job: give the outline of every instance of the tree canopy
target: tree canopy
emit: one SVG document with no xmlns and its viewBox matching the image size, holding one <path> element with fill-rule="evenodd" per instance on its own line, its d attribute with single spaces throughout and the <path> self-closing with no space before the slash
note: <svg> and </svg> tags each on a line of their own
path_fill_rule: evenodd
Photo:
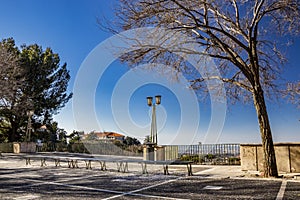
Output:
<svg viewBox="0 0 300 200">
<path fill-rule="evenodd" d="M 34 111 L 33 121 L 38 123 L 45 124 L 51 119 L 52 115 L 57 114 L 60 109 L 69 101 L 73 94 L 67 92 L 67 88 L 70 77 L 66 63 L 61 66 L 59 55 L 55 53 L 49 48 L 44 49 L 40 46 L 36 44 L 30 45 L 24 45 L 20 48 L 16 47 L 14 40 L 10 37 L 9 39 L 5 39 L 0 42 L 0 58 L 1 85 L 3 86 L 0 93 L 0 114 L 2 121 L 6 122 L 2 128 L 2 134 L 6 134 L 6 140 L 11 141 L 19 141 L 24 139 L 24 134 L 27 120 L 28 120 L 27 112 L 30 110 Z"/>
</svg>

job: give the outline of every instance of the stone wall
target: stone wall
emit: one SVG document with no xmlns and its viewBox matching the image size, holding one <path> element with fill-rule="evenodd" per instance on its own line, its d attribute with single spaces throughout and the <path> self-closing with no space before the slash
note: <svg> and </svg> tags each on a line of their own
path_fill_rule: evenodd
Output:
<svg viewBox="0 0 300 200">
<path fill-rule="evenodd" d="M 276 158 L 277 166 L 279 172 L 288 172 L 286 173 L 295 172 L 300 172 L 300 143 L 275 143 L 274 145 Z M 260 144 L 241 144 L 240 146 L 241 160 L 241 164 L 242 170 L 264 171 L 263 170 L 263 152 L 262 145 Z"/>
</svg>

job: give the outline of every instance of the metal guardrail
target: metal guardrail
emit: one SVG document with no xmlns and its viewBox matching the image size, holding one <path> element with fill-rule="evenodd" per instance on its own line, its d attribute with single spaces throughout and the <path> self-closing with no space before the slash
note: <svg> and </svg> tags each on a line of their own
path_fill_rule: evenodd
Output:
<svg viewBox="0 0 300 200">
<path fill-rule="evenodd" d="M 179 158 L 182 160 L 194 161 L 195 163 L 208 164 L 231 164 L 236 165 L 240 164 L 240 145 L 238 144 L 200 144 L 196 145 L 168 145 L 164 146 L 165 148 L 165 154 L 168 155 L 173 155 L 168 157 L 168 158 L 172 159 Z"/>
<path fill-rule="evenodd" d="M 158 154 L 158 160 L 173 160 L 178 159 L 186 161 L 193 161 L 194 163 L 209 164 L 240 164 L 240 144 L 199 144 L 195 145 L 165 145 L 160 147 L 156 150 Z M 111 143 L 92 142 L 93 143 L 77 143 L 70 145 L 62 144 L 58 143 L 54 145 L 44 143 L 41 148 L 36 148 L 37 152 L 44 151 L 57 151 L 79 153 L 88 153 L 104 155 L 113 155 L 132 156 L 143 157 L 142 149 L 138 148 L 133 150 L 130 149 L 126 150 L 119 147 Z M 12 149 L 12 146 L 9 146 L 9 149 Z"/>
</svg>

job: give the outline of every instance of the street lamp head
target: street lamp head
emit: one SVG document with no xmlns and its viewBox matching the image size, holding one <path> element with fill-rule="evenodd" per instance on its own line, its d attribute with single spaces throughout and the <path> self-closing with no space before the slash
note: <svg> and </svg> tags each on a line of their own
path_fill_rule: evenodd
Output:
<svg viewBox="0 0 300 200">
<path fill-rule="evenodd" d="M 148 106 L 152 106 L 152 103 L 153 97 L 147 97 L 147 102 Z"/>
<path fill-rule="evenodd" d="M 161 95 L 157 95 L 155 96 L 156 102 L 156 103 L 158 106 L 161 102 Z"/>
</svg>

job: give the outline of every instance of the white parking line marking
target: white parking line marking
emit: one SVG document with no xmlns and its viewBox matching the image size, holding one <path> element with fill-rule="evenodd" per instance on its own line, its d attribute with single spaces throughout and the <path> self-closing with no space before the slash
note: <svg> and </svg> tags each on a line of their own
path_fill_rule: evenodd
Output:
<svg viewBox="0 0 300 200">
<path fill-rule="evenodd" d="M 138 192 L 155 187 L 161 185 L 170 183 L 182 178 L 182 177 L 166 181 L 153 185 L 148 186 L 143 188 L 132 191 L 127 192 L 111 190 L 96 188 L 88 187 L 62 183 L 62 182 L 73 181 L 71 180 L 82 179 L 86 179 L 90 177 L 91 177 L 95 178 L 96 176 L 94 173 L 93 175 L 89 175 L 81 177 L 72 177 L 55 181 L 44 181 L 40 180 L 17 177 L 8 176 L 11 178 L 20 178 L 23 180 L 28 181 L 33 183 L 29 184 L 13 187 L 13 189 L 25 188 L 30 187 L 49 184 L 54 185 L 64 186 L 66 187 L 90 190 L 107 193 L 115 194 L 117 194 L 113 196 L 106 199 L 113 199 L 127 195 L 135 196 L 139 196 L 148 198 L 163 199 L 177 200 L 178 198 L 167 197 L 161 196 L 143 194 L 139 194 Z M 26 200 L 26 196 L 23 196 L 23 198 L 21 197 L 19 198 Z M 186 199 L 181 199 L 184 200 L 188 200 Z M 32 199 L 34 198 L 29 198 Z"/>
<path fill-rule="evenodd" d="M 206 173 L 214 170 L 214 168 L 210 168 L 210 169 L 203 170 L 198 172 L 193 173 L 196 175 L 206 174 L 204 173 Z"/>
<path fill-rule="evenodd" d="M 56 185 L 74 188 L 89 190 L 101 192 L 116 194 L 119 194 L 105 199 L 112 199 L 120 197 L 127 195 L 137 196 L 148 197 L 159 199 L 181 200 L 177 198 L 175 198 L 167 197 L 151 195 L 138 194 L 137 192 L 150 188 L 155 187 L 160 185 L 165 184 L 178 180 L 179 179 L 174 179 L 176 180 L 171 180 L 167 181 L 154 185 L 153 185 L 143 188 L 129 192 L 124 192 L 112 190 L 102 189 L 94 188 L 90 187 L 80 186 L 69 184 L 64 184 L 56 182 L 48 182 L 36 180 L 32 180 L 30 181 L 38 182 L 38 184 L 33 184 L 29 186 L 38 185 L 42 185 L 47 184 Z M 183 200 L 189 200 L 187 199 L 180 199 Z"/>
<path fill-rule="evenodd" d="M 22 196 L 13 198 L 13 200 L 32 200 L 38 198 L 40 198 L 40 196 L 34 195 L 25 195 L 27 196 Z"/>
<path fill-rule="evenodd" d="M 58 184 L 62 182 L 66 182 L 76 180 L 86 179 L 91 178 L 100 177 L 103 175 L 98 175 L 92 174 L 94 175 L 90 175 L 79 177 L 73 177 L 57 180 L 58 181 L 48 182 L 40 180 L 36 180 L 31 178 L 31 179 L 20 177 L 12 177 L 15 175 L 12 175 L 6 176 L 12 179 L 21 179 L 30 182 L 38 182 L 36 183 L 29 184 L 18 186 L 12 187 L 9 189 L 14 189 L 27 188 L 29 187 L 43 185 L 51 183 L 56 183 Z"/>
<path fill-rule="evenodd" d="M 287 180 L 284 179 L 282 182 L 279 192 L 278 192 L 276 200 L 282 200 L 284 196 L 285 188 L 286 190 Z"/>
<path fill-rule="evenodd" d="M 222 186 L 209 186 L 209 185 L 205 187 L 202 189 L 211 190 L 219 190 L 223 188 Z"/>
<path fill-rule="evenodd" d="M 136 196 L 149 197 L 159 199 L 165 199 L 176 200 L 174 199 L 179 200 L 186 200 L 188 199 L 183 199 L 168 197 L 159 196 L 147 195 L 141 194 L 137 194 L 137 192 L 141 192 L 141 191 L 155 187 L 166 184 L 177 181 L 178 180 L 183 178 L 176 178 L 178 179 L 174 179 L 166 181 L 153 185 L 148 186 L 143 188 L 128 192 L 124 192 L 123 194 L 117 195 L 107 198 L 103 199 L 104 200 L 108 200 L 117 198 L 127 195 L 132 195 Z"/>
</svg>

